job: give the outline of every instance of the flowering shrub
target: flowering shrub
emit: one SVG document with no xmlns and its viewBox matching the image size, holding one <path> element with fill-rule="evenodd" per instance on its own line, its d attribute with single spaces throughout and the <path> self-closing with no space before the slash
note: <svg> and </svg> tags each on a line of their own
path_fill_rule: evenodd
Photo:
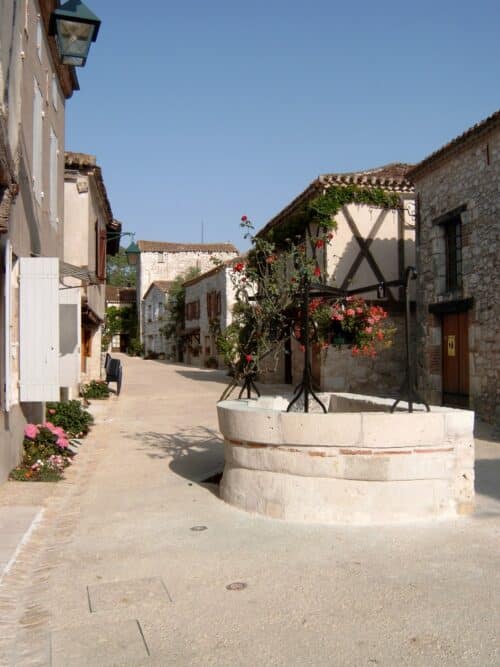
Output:
<svg viewBox="0 0 500 667">
<path fill-rule="evenodd" d="M 81 396 L 86 399 L 104 399 L 109 398 L 110 392 L 109 388 L 106 382 L 102 381 L 92 380 L 87 384 L 82 386 L 80 390 Z"/>
<path fill-rule="evenodd" d="M 309 329 L 304 331 L 304 319 L 301 311 L 306 287 L 326 285 L 327 278 L 322 269 L 326 248 L 334 238 L 335 222 L 320 198 L 313 201 L 301 234 L 272 241 L 268 236 L 252 235 L 253 226 L 246 216 L 241 217 L 241 226 L 246 229 L 245 238 L 251 239 L 252 247 L 244 261 L 238 260 L 233 266 L 231 277 L 236 296 L 232 324 L 221 333 L 217 340 L 218 350 L 236 379 L 253 376 L 262 369 L 262 362 L 273 357 L 277 361 L 285 342 L 292 335 L 304 345 L 305 340 L 324 349 L 332 345 L 349 344 L 354 355 L 374 356 L 378 345 L 390 345 L 392 332 L 383 324 L 388 314 L 379 306 L 371 305 L 359 297 L 324 297 L 312 298 L 309 303 Z M 266 361 L 266 367 L 271 369 L 273 364 Z"/>
<path fill-rule="evenodd" d="M 51 402 L 46 404 L 46 418 L 56 426 L 62 427 L 69 437 L 74 438 L 84 437 L 88 432 L 90 427 L 93 422 L 93 417 L 82 405 L 79 400 L 72 400 L 65 402 Z"/>
<path fill-rule="evenodd" d="M 42 424 L 27 424 L 24 431 L 24 438 L 23 442 L 24 454 L 21 465 L 12 471 L 10 477 L 19 480 L 48 481 L 60 479 L 63 471 L 71 462 L 73 454 L 69 449 L 69 441 L 66 432 L 59 426 L 47 421 Z"/>
</svg>

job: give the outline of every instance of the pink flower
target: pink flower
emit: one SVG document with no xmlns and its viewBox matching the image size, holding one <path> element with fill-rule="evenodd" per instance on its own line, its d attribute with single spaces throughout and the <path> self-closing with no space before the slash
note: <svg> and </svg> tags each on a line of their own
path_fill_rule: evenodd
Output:
<svg viewBox="0 0 500 667">
<path fill-rule="evenodd" d="M 34 439 L 38 436 L 39 432 L 39 430 L 37 426 L 33 424 L 27 424 L 24 430 L 24 434 L 27 438 Z"/>
<path fill-rule="evenodd" d="M 351 317 L 355 315 L 355 310 L 351 308 L 348 308 L 346 311 L 346 315 Z"/>
<path fill-rule="evenodd" d="M 373 330 L 374 329 L 370 326 L 371 327 L 366 327 L 364 331 L 367 334 L 371 334 Z"/>
<path fill-rule="evenodd" d="M 48 413 L 52 415 L 56 413 L 56 410 L 54 409 L 50 409 L 49 408 Z"/>
<path fill-rule="evenodd" d="M 62 448 L 66 448 L 69 446 L 69 442 L 66 438 L 62 437 L 59 437 L 56 442 L 57 445 Z"/>
<path fill-rule="evenodd" d="M 52 429 L 53 434 L 59 436 L 57 437 L 66 438 L 66 434 L 63 428 L 61 427 L 54 427 L 53 431 Z"/>
<path fill-rule="evenodd" d="M 41 425 L 42 427 L 47 429 L 54 433 L 55 426 L 52 422 L 46 421 Z"/>
<path fill-rule="evenodd" d="M 241 217 L 241 221 L 243 222 L 246 222 L 248 219 L 246 215 L 244 215 Z"/>
</svg>

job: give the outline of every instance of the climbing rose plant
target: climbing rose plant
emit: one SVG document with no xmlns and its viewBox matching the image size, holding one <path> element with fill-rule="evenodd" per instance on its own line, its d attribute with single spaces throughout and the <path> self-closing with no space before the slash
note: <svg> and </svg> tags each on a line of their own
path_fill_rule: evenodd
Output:
<svg viewBox="0 0 500 667">
<path fill-rule="evenodd" d="M 301 308 L 305 283 L 326 285 L 327 277 L 322 268 L 327 247 L 334 239 L 336 224 L 330 210 L 312 202 L 312 211 L 322 211 L 308 221 L 302 234 L 295 234 L 293 238 L 273 235 L 254 235 L 252 222 L 245 215 L 240 219 L 246 238 L 252 243 L 246 258 L 235 262 L 232 268 L 231 277 L 236 297 L 232 323 L 219 336 L 217 342 L 218 348 L 236 381 L 274 367 L 288 338 L 295 337 L 302 346 L 306 338 L 314 346 L 324 350 L 333 345 L 348 343 L 354 355 L 374 356 L 379 345 L 390 345 L 392 332 L 385 324 L 387 313 L 379 306 L 369 305 L 362 297 L 326 298 L 312 298 L 309 305 L 309 328 L 305 333 Z"/>
</svg>

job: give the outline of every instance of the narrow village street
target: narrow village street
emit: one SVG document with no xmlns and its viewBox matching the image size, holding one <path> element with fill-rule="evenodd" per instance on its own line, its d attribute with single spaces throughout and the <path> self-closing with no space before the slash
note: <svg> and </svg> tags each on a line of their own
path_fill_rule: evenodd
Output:
<svg viewBox="0 0 500 667">
<path fill-rule="evenodd" d="M 64 481 L 54 485 L 7 483 L 0 490 L 0 511 L 13 517 L 31 513 L 37 520 L 0 583 L 0 665 L 100 666 L 115 665 L 264 665 L 410 665 L 414 666 L 447 665 L 487 666 L 500 664 L 500 614 L 497 593 L 500 588 L 500 443 L 487 439 L 477 440 L 477 513 L 456 521 L 388 527 L 313 526 L 255 517 L 224 504 L 217 496 L 217 486 L 201 483 L 222 469 L 223 453 L 217 426 L 216 403 L 228 380 L 223 372 L 120 356 L 125 367 L 122 395 L 91 405 L 97 421 Z"/>
</svg>

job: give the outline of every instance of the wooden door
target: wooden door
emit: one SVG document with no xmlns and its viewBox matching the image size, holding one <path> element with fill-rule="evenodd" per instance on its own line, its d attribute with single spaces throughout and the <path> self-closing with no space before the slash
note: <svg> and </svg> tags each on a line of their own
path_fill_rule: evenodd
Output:
<svg viewBox="0 0 500 667">
<path fill-rule="evenodd" d="M 469 406 L 469 361 L 468 338 L 468 312 L 443 314 L 442 327 L 443 338 L 442 342 L 443 374 L 443 405 Z"/>
<path fill-rule="evenodd" d="M 90 330 L 86 327 L 82 327 L 81 346 L 81 371 L 85 373 L 87 369 L 87 358 L 91 356 L 92 350 L 92 335 Z"/>
</svg>

